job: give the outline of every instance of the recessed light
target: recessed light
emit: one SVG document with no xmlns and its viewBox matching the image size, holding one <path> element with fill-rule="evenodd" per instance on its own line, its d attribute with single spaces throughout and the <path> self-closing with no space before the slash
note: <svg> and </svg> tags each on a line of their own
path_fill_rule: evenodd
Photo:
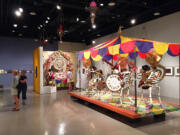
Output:
<svg viewBox="0 0 180 135">
<path fill-rule="evenodd" d="M 48 20 L 50 20 L 50 17 L 47 17 Z"/>
<path fill-rule="evenodd" d="M 18 36 L 23 36 L 23 34 L 19 33 Z"/>
<path fill-rule="evenodd" d="M 116 4 L 116 3 L 112 1 L 113 2 L 109 2 L 108 5 L 111 6 L 115 6 Z"/>
<path fill-rule="evenodd" d="M 27 25 L 23 25 L 23 28 L 28 28 L 28 26 Z"/>
<path fill-rule="evenodd" d="M 136 19 L 131 19 L 131 24 L 135 24 L 136 23 Z"/>
<path fill-rule="evenodd" d="M 65 34 L 66 33 L 70 32 L 68 30 L 64 30 Z"/>
<path fill-rule="evenodd" d="M 13 24 L 13 27 L 18 27 L 18 25 L 17 24 Z"/>
<path fill-rule="evenodd" d="M 40 29 L 42 28 L 38 27 L 36 28 Z"/>
<path fill-rule="evenodd" d="M 43 27 L 43 25 L 40 25 L 40 27 Z"/>
<path fill-rule="evenodd" d="M 91 30 L 92 29 L 87 30 L 90 32 Z"/>
<path fill-rule="evenodd" d="M 16 16 L 19 17 L 22 15 L 20 11 L 18 10 L 16 10 L 15 13 Z"/>
<path fill-rule="evenodd" d="M 36 12 L 35 12 L 31 11 L 33 12 L 28 13 L 33 16 L 37 15 Z"/>
<path fill-rule="evenodd" d="M 160 14 L 160 12 L 156 12 L 155 11 L 154 16 L 159 16 Z"/>
<path fill-rule="evenodd" d="M 82 19 L 81 23 L 85 23 L 87 21 L 83 20 Z"/>
<path fill-rule="evenodd" d="M 12 30 L 13 34 L 15 31 L 16 30 Z"/>
<path fill-rule="evenodd" d="M 48 39 L 45 39 L 46 42 L 48 42 Z"/>
<path fill-rule="evenodd" d="M 45 22 L 47 25 L 48 21 L 48 20 L 46 20 Z"/>
<path fill-rule="evenodd" d="M 94 23 L 92 26 L 93 29 L 96 29 L 96 25 Z"/>
<path fill-rule="evenodd" d="M 19 8 L 19 10 L 22 14 L 23 13 L 23 9 L 21 8 Z"/>
<path fill-rule="evenodd" d="M 61 6 L 57 5 L 56 8 L 59 10 L 61 10 Z"/>
<path fill-rule="evenodd" d="M 76 19 L 77 23 L 79 20 L 78 16 Z"/>
<path fill-rule="evenodd" d="M 103 2 L 102 4 L 101 2 L 100 6 L 104 6 Z"/>
<path fill-rule="evenodd" d="M 35 43 L 36 42 L 40 41 L 38 39 L 34 39 Z"/>
<path fill-rule="evenodd" d="M 122 15 L 117 15 L 117 17 L 120 17 Z"/>
<path fill-rule="evenodd" d="M 102 36 L 99 34 L 97 34 L 97 36 Z"/>
<path fill-rule="evenodd" d="M 92 43 L 93 44 L 97 43 L 93 40 Z"/>
</svg>

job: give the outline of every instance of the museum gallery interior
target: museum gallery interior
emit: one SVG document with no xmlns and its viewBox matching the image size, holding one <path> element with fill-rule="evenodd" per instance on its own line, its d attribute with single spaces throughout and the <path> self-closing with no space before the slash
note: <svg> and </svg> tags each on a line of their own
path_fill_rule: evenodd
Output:
<svg viewBox="0 0 180 135">
<path fill-rule="evenodd" d="M 180 0 L 110 0 L 106 1 L 102 0 L 15 0 L 0 0 L 0 112 L 0 135 L 70 135 L 117 135 L 121 134 L 126 135 L 180 135 Z"/>
</svg>

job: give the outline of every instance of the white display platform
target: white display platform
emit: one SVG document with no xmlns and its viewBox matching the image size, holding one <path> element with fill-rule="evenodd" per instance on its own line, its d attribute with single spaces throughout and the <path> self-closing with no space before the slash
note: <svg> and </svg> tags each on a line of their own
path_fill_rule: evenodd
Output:
<svg viewBox="0 0 180 135">
<path fill-rule="evenodd" d="M 57 92 L 56 86 L 45 86 L 44 85 L 42 94 L 49 93 L 53 93 Z"/>
</svg>

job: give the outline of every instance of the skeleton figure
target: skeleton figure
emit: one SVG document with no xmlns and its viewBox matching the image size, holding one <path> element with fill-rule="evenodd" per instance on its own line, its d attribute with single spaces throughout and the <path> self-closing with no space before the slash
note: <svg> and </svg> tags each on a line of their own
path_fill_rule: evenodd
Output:
<svg viewBox="0 0 180 135">
<path fill-rule="evenodd" d="M 139 87 L 141 87 L 141 97 L 143 100 L 143 89 L 149 89 L 149 94 L 150 102 L 151 106 L 153 104 L 152 97 L 152 89 L 154 88 L 158 88 L 158 96 L 160 104 L 161 104 L 160 93 L 160 88 L 159 84 L 162 79 L 164 78 L 165 74 L 165 67 L 159 64 L 160 60 L 161 60 L 162 56 L 158 55 L 155 51 L 152 51 L 146 54 L 146 59 L 145 57 L 146 62 L 150 64 L 152 69 L 147 65 L 142 66 L 143 71 L 142 72 L 142 78 L 140 82 L 139 83 Z"/>
</svg>

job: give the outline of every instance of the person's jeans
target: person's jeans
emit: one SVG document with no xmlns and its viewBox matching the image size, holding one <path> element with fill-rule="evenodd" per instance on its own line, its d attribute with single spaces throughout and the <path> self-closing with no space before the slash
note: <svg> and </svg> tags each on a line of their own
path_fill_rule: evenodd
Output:
<svg viewBox="0 0 180 135">
<path fill-rule="evenodd" d="M 22 99 L 25 100 L 26 100 L 27 96 L 26 98 L 27 87 L 22 87 L 18 89 L 18 99 L 20 99 L 20 95 L 22 91 Z"/>
</svg>

